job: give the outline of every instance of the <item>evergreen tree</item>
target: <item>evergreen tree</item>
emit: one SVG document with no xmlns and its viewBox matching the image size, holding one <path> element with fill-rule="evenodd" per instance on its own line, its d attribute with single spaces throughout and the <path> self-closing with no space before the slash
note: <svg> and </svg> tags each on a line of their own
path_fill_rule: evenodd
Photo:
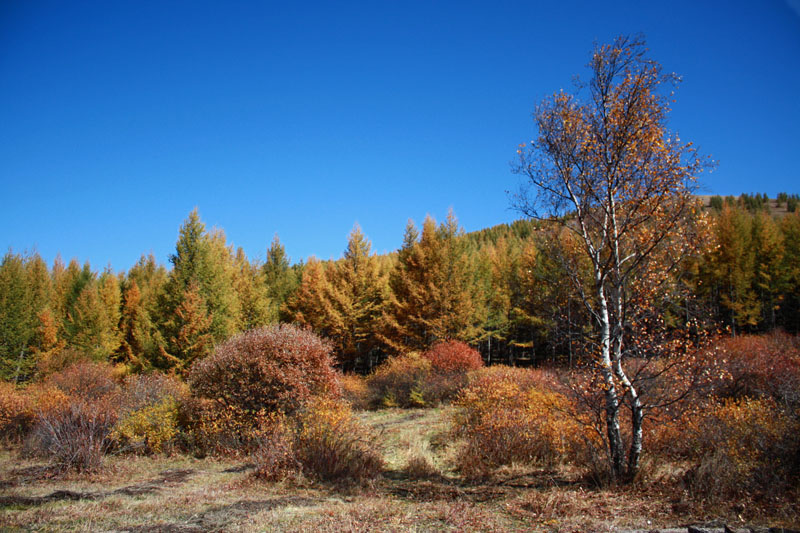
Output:
<svg viewBox="0 0 800 533">
<path fill-rule="evenodd" d="M 183 372 L 189 368 L 193 362 L 208 355 L 212 352 L 214 344 L 213 336 L 211 332 L 213 321 L 207 310 L 206 304 L 198 285 L 194 282 L 190 282 L 186 288 L 178 306 L 170 319 L 169 330 L 175 333 L 169 340 L 169 345 L 172 349 L 172 354 L 168 353 L 162 349 L 161 354 L 167 366 L 179 372 Z"/>
<path fill-rule="evenodd" d="M 85 285 L 78 296 L 69 315 L 69 329 L 71 333 L 70 344 L 76 347 L 95 360 L 105 360 L 118 350 L 122 337 L 119 328 L 121 313 L 121 297 L 119 280 L 108 268 L 99 278 Z"/>
<path fill-rule="evenodd" d="M 35 323 L 31 311 L 31 295 L 27 281 L 23 257 L 8 251 L 0 264 L 0 378 L 17 381 L 27 379 L 33 371 L 34 362 L 29 349 L 29 345 L 35 334 Z"/>
<path fill-rule="evenodd" d="M 184 298 L 196 291 L 201 298 L 205 314 L 210 320 L 209 333 L 213 342 L 219 342 L 236 333 L 240 318 L 239 302 L 234 286 L 234 267 L 230 249 L 226 243 L 224 232 L 217 230 L 208 235 L 195 208 L 180 228 L 175 254 L 169 258 L 173 266 L 162 297 L 162 327 L 167 346 L 160 349 L 162 364 L 171 361 L 185 361 L 188 356 L 186 344 L 175 344 L 181 337 L 181 332 L 175 328 L 182 322 L 174 317 L 184 303 Z M 190 308 L 197 308 L 197 302 L 192 302 Z M 190 286 L 194 287 L 193 291 L 188 290 Z M 184 305 L 183 312 L 188 312 Z"/>
<path fill-rule="evenodd" d="M 245 331 L 264 326 L 270 323 L 270 300 L 265 282 L 263 269 L 259 265 L 250 263 L 241 247 L 239 248 L 234 259 L 235 266 L 234 275 L 234 281 L 235 291 L 238 297 L 240 310 L 238 330 Z"/>
<path fill-rule="evenodd" d="M 784 250 L 782 268 L 784 287 L 783 291 L 784 299 L 781 309 L 781 325 L 789 331 L 796 333 L 800 332 L 800 212 L 793 212 L 783 217 L 781 221 L 781 230 L 783 238 Z"/>
<path fill-rule="evenodd" d="M 285 306 L 297 288 L 301 278 L 294 269 L 290 267 L 290 261 L 281 242 L 276 234 L 267 252 L 267 258 L 263 266 L 264 280 L 269 300 L 269 322 L 276 322 L 280 320 L 290 320 L 289 314 L 285 312 Z"/>
</svg>

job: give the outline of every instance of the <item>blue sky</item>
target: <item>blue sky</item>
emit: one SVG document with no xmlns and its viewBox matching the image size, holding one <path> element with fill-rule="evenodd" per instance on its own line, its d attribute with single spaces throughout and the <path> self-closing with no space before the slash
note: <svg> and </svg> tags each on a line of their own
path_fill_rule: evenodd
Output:
<svg viewBox="0 0 800 533">
<path fill-rule="evenodd" d="M 428 213 L 441 220 L 451 206 L 467 231 L 515 220 L 506 192 L 520 183 L 509 169 L 517 144 L 536 135 L 530 114 L 544 97 L 560 89 L 570 90 L 573 75 L 583 74 L 594 42 L 609 42 L 615 35 L 644 32 L 653 58 L 684 77 L 670 120 L 671 128 L 719 162 L 717 170 L 701 179 L 709 193 L 800 191 L 800 0 L 689 2 L 394 2 L 51 2 L 9 0 L 0 4 L 0 243 L 21 252 L 35 248 L 50 262 L 56 254 L 122 270 L 150 251 L 164 264 L 173 250 L 179 226 L 195 205 L 208 226 L 223 227 L 231 243 L 243 247 L 250 257 L 262 257 L 276 231 L 293 259 L 340 257 L 352 225 L 358 221 L 378 252 L 397 249 L 408 217 L 420 222 Z"/>
</svg>

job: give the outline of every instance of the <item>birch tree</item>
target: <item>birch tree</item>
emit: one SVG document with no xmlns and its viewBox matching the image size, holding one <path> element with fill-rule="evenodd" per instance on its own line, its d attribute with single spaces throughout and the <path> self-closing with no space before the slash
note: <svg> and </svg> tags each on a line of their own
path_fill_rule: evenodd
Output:
<svg viewBox="0 0 800 533">
<path fill-rule="evenodd" d="M 660 64 L 648 58 L 642 38 L 618 37 L 612 44 L 595 47 L 589 66 L 591 79 L 578 85 L 576 94 L 559 92 L 544 100 L 534 114 L 539 137 L 520 146 L 515 171 L 524 178 L 524 185 L 514 199 L 515 207 L 527 216 L 556 223 L 575 235 L 576 253 L 562 255 L 563 266 L 576 295 L 592 319 L 595 331 L 592 358 L 598 374 L 595 382 L 604 400 L 605 435 L 611 476 L 616 480 L 631 479 L 637 472 L 642 451 L 642 422 L 647 412 L 642 393 L 626 363 L 633 334 L 646 334 L 644 330 L 634 331 L 638 305 L 651 305 L 669 277 L 669 273 L 693 248 L 687 225 L 697 205 L 690 193 L 704 162 L 690 143 L 684 144 L 665 127 L 673 90 L 679 80 L 676 75 L 664 72 Z M 630 414 L 630 436 L 625 444 L 619 421 L 624 412 Z M 649 321 L 654 317 L 650 312 L 641 314 Z M 644 345 L 637 339 L 637 351 Z M 587 263 L 590 275 L 584 275 Z"/>
</svg>

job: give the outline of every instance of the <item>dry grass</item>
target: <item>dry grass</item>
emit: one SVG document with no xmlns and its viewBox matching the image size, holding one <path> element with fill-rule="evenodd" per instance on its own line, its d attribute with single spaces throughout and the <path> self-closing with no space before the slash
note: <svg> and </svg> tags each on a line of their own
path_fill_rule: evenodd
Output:
<svg viewBox="0 0 800 533">
<path fill-rule="evenodd" d="M 581 473 L 564 468 L 546 470 L 514 465 L 497 470 L 492 477 L 477 484 L 463 481 L 451 467 L 458 449 L 441 436 L 446 435 L 452 408 L 409 410 L 392 409 L 357 414 L 362 421 L 377 431 L 387 467 L 383 477 L 363 486 L 346 488 L 295 477 L 279 483 L 256 480 L 245 460 L 197 459 L 185 456 L 161 457 L 108 457 L 101 472 L 55 476 L 40 461 L 20 460 L 15 451 L 0 451 L 0 530 L 95 531 L 317 531 L 597 531 L 642 530 L 715 520 L 733 525 L 797 526 L 800 514 L 795 504 L 756 504 L 746 501 L 713 504 L 689 499 L 670 472 L 655 472 L 646 484 L 619 489 L 589 489 L 577 483 Z M 413 463 L 421 461 L 434 469 L 419 476 L 419 463 L 415 475 Z"/>
</svg>

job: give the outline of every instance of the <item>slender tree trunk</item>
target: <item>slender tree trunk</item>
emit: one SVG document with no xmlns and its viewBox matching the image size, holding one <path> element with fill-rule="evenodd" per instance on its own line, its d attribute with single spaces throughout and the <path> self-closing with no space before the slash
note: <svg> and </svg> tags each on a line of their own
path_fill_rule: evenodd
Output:
<svg viewBox="0 0 800 533">
<path fill-rule="evenodd" d="M 14 381 L 16 385 L 17 384 L 19 379 L 19 376 L 21 369 L 22 362 L 24 354 L 24 348 L 22 348 L 19 355 L 18 359 L 17 364 Z"/>
<path fill-rule="evenodd" d="M 610 319 L 606 298 L 603 289 L 598 287 L 598 296 L 600 305 L 601 349 L 600 373 L 605 385 L 604 389 L 606 418 L 606 426 L 611 465 L 611 473 L 614 480 L 618 480 L 623 472 L 624 455 L 619 420 L 619 400 L 617 396 L 611 357 L 611 342 Z"/>
</svg>

